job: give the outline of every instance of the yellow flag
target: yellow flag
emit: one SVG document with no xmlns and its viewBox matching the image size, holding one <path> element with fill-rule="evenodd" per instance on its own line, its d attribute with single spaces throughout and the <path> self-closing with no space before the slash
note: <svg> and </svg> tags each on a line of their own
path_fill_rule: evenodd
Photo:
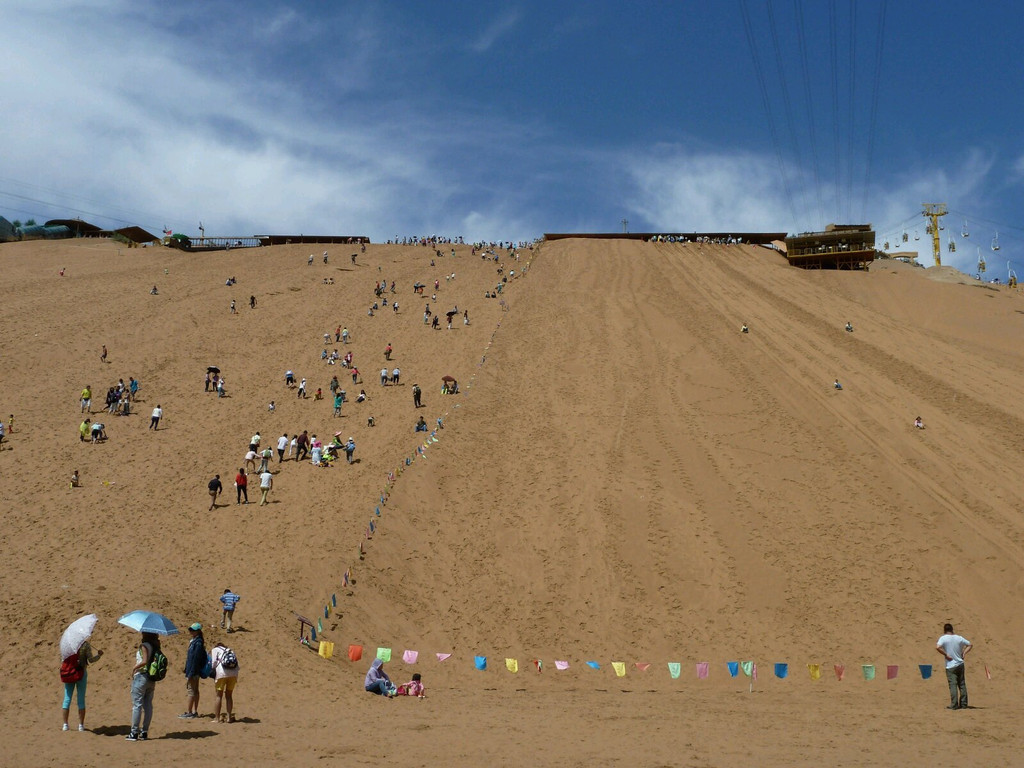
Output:
<svg viewBox="0 0 1024 768">
<path fill-rule="evenodd" d="M 821 675 L 821 664 L 807 664 L 810 676 L 812 680 L 816 680 L 820 679 Z"/>
<path fill-rule="evenodd" d="M 621 677 L 625 676 L 626 672 L 625 662 L 614 662 L 613 660 L 612 665 L 614 670 L 617 677 Z"/>
<path fill-rule="evenodd" d="M 517 659 L 510 658 L 506 658 L 505 661 L 506 667 L 510 673 L 518 673 L 518 663 Z"/>
<path fill-rule="evenodd" d="M 332 658 L 334 643 L 325 641 L 319 641 L 318 654 L 325 659 Z"/>
</svg>

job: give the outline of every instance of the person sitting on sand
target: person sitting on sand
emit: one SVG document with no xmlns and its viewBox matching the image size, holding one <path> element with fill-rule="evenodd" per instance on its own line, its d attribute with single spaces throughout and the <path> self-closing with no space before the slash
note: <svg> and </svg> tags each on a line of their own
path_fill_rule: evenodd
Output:
<svg viewBox="0 0 1024 768">
<path fill-rule="evenodd" d="M 853 332 L 853 327 L 851 323 L 847 321 L 845 328 L 846 332 Z"/>
<path fill-rule="evenodd" d="M 749 331 L 748 326 L 744 323 L 741 327 L 741 333 L 748 333 Z"/>
<path fill-rule="evenodd" d="M 428 428 L 424 418 L 421 415 L 415 426 L 415 432 L 427 432 Z"/>
<path fill-rule="evenodd" d="M 364 679 L 364 689 L 368 692 L 378 695 L 382 695 L 392 698 L 395 694 L 396 690 L 387 674 L 383 668 L 384 662 L 379 658 L 375 658 Z"/>
<path fill-rule="evenodd" d="M 842 390 L 843 388 L 838 379 L 837 378 L 834 382 L 834 389 L 838 390 Z"/>
<path fill-rule="evenodd" d="M 150 293 L 152 295 L 158 295 L 158 290 L 156 285 L 154 285 L 151 290 Z"/>
<path fill-rule="evenodd" d="M 914 426 L 918 429 L 924 429 L 923 421 L 921 417 L 919 416 L 915 418 L 914 422 Z"/>
<path fill-rule="evenodd" d="M 425 698 L 425 690 L 421 681 L 421 677 L 420 673 L 414 673 L 410 682 L 397 686 L 396 695 L 403 696 L 414 696 L 420 698 Z"/>
<path fill-rule="evenodd" d="M 70 487 L 75 488 L 80 486 L 80 482 L 79 473 L 77 469 L 73 471 L 70 482 Z"/>
</svg>

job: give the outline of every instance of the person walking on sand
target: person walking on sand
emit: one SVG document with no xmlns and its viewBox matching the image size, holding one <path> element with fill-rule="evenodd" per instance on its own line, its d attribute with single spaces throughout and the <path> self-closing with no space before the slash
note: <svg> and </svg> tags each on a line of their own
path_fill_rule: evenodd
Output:
<svg viewBox="0 0 1024 768">
<path fill-rule="evenodd" d="M 286 450 L 289 442 L 287 433 L 285 433 L 278 439 L 277 446 L 278 458 L 279 464 L 283 463 Z"/>
<path fill-rule="evenodd" d="M 64 682 L 64 698 L 62 706 L 63 731 L 69 731 L 69 713 L 72 696 L 77 691 L 77 701 L 79 720 L 78 731 L 85 731 L 86 696 L 88 665 L 99 660 L 103 654 L 102 649 L 94 653 L 91 646 L 87 640 L 82 644 L 77 653 L 77 663 L 81 676 L 76 682 Z"/>
<path fill-rule="evenodd" d="M 306 379 L 302 377 L 299 387 L 297 391 L 297 397 L 304 399 L 306 398 Z"/>
<path fill-rule="evenodd" d="M 356 447 L 354 441 L 354 439 L 350 436 L 345 444 L 344 449 L 346 456 L 346 460 L 348 464 L 353 464 L 353 454 Z"/>
<path fill-rule="evenodd" d="M 309 440 L 308 431 L 305 429 L 297 439 L 296 462 L 300 462 L 308 455 L 309 447 Z"/>
<path fill-rule="evenodd" d="M 269 471 L 265 471 L 260 474 L 261 499 L 260 506 L 268 504 L 267 496 L 273 487 L 273 476 Z"/>
<path fill-rule="evenodd" d="M 947 623 L 944 626 L 944 633 L 938 640 L 936 649 L 939 654 L 943 655 L 946 661 L 945 668 L 951 702 L 947 709 L 956 710 L 969 708 L 968 701 L 968 695 L 965 676 L 965 657 L 974 647 L 968 639 L 954 633 L 953 624 Z"/>
<path fill-rule="evenodd" d="M 146 674 L 146 670 L 155 653 L 160 651 L 160 639 L 155 633 L 143 632 L 142 641 L 136 652 L 135 664 L 132 670 L 131 698 L 133 703 L 130 732 L 125 739 L 129 741 L 146 741 L 153 714 L 153 704 L 156 682 Z"/>
<path fill-rule="evenodd" d="M 261 461 L 260 468 L 256 471 L 260 474 L 269 471 L 269 464 L 272 460 L 273 456 L 273 451 L 268 447 L 260 453 Z"/>
<path fill-rule="evenodd" d="M 211 503 L 208 511 L 215 508 L 217 499 L 222 491 L 222 484 L 218 473 L 208 484 L 208 488 L 211 499 Z"/>
<path fill-rule="evenodd" d="M 256 296 L 252 295 L 250 297 L 250 309 L 254 309 L 257 304 Z"/>
<path fill-rule="evenodd" d="M 190 641 L 187 651 L 184 672 L 186 680 L 187 704 L 186 711 L 178 717 L 185 719 L 193 719 L 199 717 L 198 710 L 200 695 L 200 675 L 207 662 L 207 655 L 201 623 L 196 622 L 189 626 Z"/>
<path fill-rule="evenodd" d="M 247 490 L 247 475 L 243 466 L 239 469 L 235 479 L 236 495 L 236 504 L 241 504 L 244 496 L 244 503 L 248 505 Z"/>
<path fill-rule="evenodd" d="M 222 619 L 220 626 L 225 629 L 229 633 L 233 632 L 232 622 L 235 609 L 237 604 L 241 598 L 238 594 L 234 593 L 229 589 L 225 589 L 220 598 L 222 606 Z"/>
<path fill-rule="evenodd" d="M 414 383 L 412 390 L 413 399 L 415 408 L 421 408 L 421 395 L 422 393 L 420 387 Z"/>
<path fill-rule="evenodd" d="M 239 673 L 238 662 L 233 652 L 222 643 L 218 642 L 213 648 L 210 654 L 211 662 L 215 672 L 215 688 L 217 697 L 215 707 L 214 718 L 215 722 L 226 723 L 231 723 L 235 722 L 233 711 L 233 691 L 236 685 Z M 221 715 L 222 701 L 226 708 L 225 714 Z"/>
<path fill-rule="evenodd" d="M 151 417 L 151 421 L 149 429 L 157 430 L 159 422 L 162 416 L 162 408 L 158 403 L 152 412 Z"/>
<path fill-rule="evenodd" d="M 81 410 L 80 412 L 84 413 L 88 412 L 91 413 L 91 404 L 92 394 L 90 385 L 87 385 L 82 391 L 80 398 Z"/>
<path fill-rule="evenodd" d="M 106 363 L 107 361 L 108 352 L 106 347 L 104 344 L 102 347 L 102 352 L 100 358 L 102 363 Z"/>
<path fill-rule="evenodd" d="M 389 341 L 386 347 L 384 352 L 386 360 L 391 361 L 391 355 L 393 350 L 392 346 Z"/>
<path fill-rule="evenodd" d="M 236 305 L 236 301 L 232 298 L 230 305 L 230 314 L 237 314 Z"/>
<path fill-rule="evenodd" d="M 400 369 L 396 366 L 392 372 L 392 383 L 396 386 L 398 386 L 400 381 Z"/>
</svg>

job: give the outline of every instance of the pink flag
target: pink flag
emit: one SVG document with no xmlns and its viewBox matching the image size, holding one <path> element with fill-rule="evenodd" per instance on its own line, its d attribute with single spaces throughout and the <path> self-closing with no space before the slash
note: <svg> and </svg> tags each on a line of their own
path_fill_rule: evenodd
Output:
<svg viewBox="0 0 1024 768">
<path fill-rule="evenodd" d="M 556 660 L 555 665 L 556 669 L 561 670 L 565 670 L 569 668 L 569 661 L 564 661 Z"/>
<path fill-rule="evenodd" d="M 834 670 L 838 681 L 843 681 L 845 674 L 845 666 L 840 664 L 834 665 Z"/>
<path fill-rule="evenodd" d="M 752 668 L 752 680 L 756 681 L 757 679 L 757 667 L 756 663 L 753 663 Z"/>
<path fill-rule="evenodd" d="M 418 658 L 418 651 L 410 650 L 405 650 L 403 653 L 403 661 L 408 664 L 415 664 Z"/>
<path fill-rule="evenodd" d="M 650 663 L 646 663 L 636 662 L 635 667 L 642 672 L 646 671 L 650 667 Z"/>
<path fill-rule="evenodd" d="M 992 679 L 989 669 L 986 664 L 984 667 L 985 674 L 987 679 L 990 680 Z"/>
<path fill-rule="evenodd" d="M 453 654 L 449 653 L 436 653 L 436 655 L 438 662 L 442 662 L 449 658 Z"/>
<path fill-rule="evenodd" d="M 888 665 L 886 679 L 891 680 L 897 678 L 898 674 L 899 666 L 897 665 Z"/>
<path fill-rule="evenodd" d="M 707 679 L 709 675 L 709 662 L 701 662 L 696 664 L 696 672 L 698 679 Z"/>
</svg>

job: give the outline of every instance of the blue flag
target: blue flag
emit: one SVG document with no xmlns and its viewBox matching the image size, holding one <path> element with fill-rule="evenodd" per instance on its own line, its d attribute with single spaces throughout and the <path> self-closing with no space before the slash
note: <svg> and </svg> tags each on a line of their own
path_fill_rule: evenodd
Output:
<svg viewBox="0 0 1024 768">
<path fill-rule="evenodd" d="M 481 671 L 486 670 L 487 664 L 487 658 L 483 656 L 475 656 L 474 663 L 476 669 Z"/>
<path fill-rule="evenodd" d="M 919 666 L 922 679 L 929 679 L 932 675 L 932 665 L 923 664 Z"/>
<path fill-rule="evenodd" d="M 735 661 L 727 662 L 728 671 L 731 677 L 737 677 L 739 670 L 739 663 Z"/>
<path fill-rule="evenodd" d="M 598 662 L 594 661 L 587 661 L 586 664 L 593 669 L 597 670 L 600 669 L 600 665 Z"/>
<path fill-rule="evenodd" d="M 775 663 L 774 668 L 775 676 L 781 679 L 788 677 L 788 663 Z"/>
</svg>

